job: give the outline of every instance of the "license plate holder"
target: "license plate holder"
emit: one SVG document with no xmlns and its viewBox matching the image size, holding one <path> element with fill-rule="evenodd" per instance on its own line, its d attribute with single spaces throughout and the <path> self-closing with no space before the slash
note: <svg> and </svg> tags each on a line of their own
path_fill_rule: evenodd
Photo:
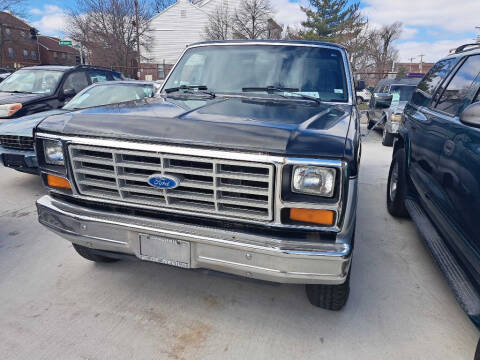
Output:
<svg viewBox="0 0 480 360">
<path fill-rule="evenodd" d="M 146 260 L 183 268 L 190 268 L 191 264 L 190 259 L 191 247 L 189 241 L 180 240 L 148 234 L 139 234 L 140 251 L 140 255 L 142 259 Z"/>
</svg>

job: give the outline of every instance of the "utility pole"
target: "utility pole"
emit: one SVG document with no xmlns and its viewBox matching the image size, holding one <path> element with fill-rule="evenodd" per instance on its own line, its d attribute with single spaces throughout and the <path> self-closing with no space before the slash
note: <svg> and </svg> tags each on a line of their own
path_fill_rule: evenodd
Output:
<svg viewBox="0 0 480 360">
<path fill-rule="evenodd" d="M 420 58 L 420 65 L 419 67 L 420 73 L 423 73 L 423 58 L 425 55 L 423 54 L 418 55 Z"/>
<path fill-rule="evenodd" d="M 137 78 L 140 79 L 140 64 L 141 60 L 140 49 L 140 44 L 139 29 L 139 25 L 138 6 L 138 0 L 134 0 L 135 12 L 135 19 L 136 35 L 137 55 Z"/>
<path fill-rule="evenodd" d="M 475 41 L 480 44 L 480 33 L 479 33 L 476 38 Z M 475 29 L 478 31 L 480 31 L 480 26 L 475 26 Z"/>
<path fill-rule="evenodd" d="M 416 58 L 412 57 L 410 59 L 410 66 L 409 71 L 411 74 L 412 70 L 412 66 L 413 60 Z"/>
</svg>

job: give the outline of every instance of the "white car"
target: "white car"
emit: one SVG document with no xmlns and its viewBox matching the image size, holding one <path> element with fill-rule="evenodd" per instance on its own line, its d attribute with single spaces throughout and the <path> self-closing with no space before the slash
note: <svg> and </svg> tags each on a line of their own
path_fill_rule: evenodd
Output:
<svg viewBox="0 0 480 360">
<path fill-rule="evenodd" d="M 371 97 L 371 93 L 368 89 L 364 89 L 360 91 L 356 91 L 357 103 L 360 104 L 365 102 L 369 102 Z"/>
</svg>

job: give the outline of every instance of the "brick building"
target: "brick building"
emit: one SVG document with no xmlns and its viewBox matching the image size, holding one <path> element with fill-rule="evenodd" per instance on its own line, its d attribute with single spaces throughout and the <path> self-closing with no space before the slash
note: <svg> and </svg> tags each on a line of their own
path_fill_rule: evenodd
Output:
<svg viewBox="0 0 480 360">
<path fill-rule="evenodd" d="M 421 63 L 397 62 L 394 66 L 394 72 L 402 72 L 402 71 L 406 73 L 421 73 L 425 74 L 426 73 L 433 67 L 434 63 L 427 63 L 425 62 Z"/>
<path fill-rule="evenodd" d="M 33 38 L 30 32 L 32 28 L 29 24 L 7 12 L 0 12 L 0 67 L 7 68 L 18 68 L 26 66 L 40 65 L 37 40 Z"/>
<path fill-rule="evenodd" d="M 39 35 L 38 40 L 40 52 L 40 59 L 42 64 L 59 65 L 66 65 L 71 66 L 80 64 L 80 52 L 71 46 L 59 45 L 60 38 L 54 37 Z"/>
</svg>

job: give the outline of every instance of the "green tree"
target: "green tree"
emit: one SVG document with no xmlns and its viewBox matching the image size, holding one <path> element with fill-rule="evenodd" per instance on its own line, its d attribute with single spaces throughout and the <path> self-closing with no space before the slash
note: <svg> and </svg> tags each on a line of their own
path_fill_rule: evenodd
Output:
<svg viewBox="0 0 480 360">
<path fill-rule="evenodd" d="M 307 20 L 302 23 L 303 29 L 300 34 L 304 39 L 311 40 L 315 40 L 331 42 L 342 42 L 351 35 L 358 34 L 365 25 L 367 21 L 361 15 L 359 11 L 360 2 L 355 2 L 349 5 L 347 0 L 308 0 L 310 6 L 306 7 L 301 6 L 302 11 L 307 15 Z"/>
</svg>

